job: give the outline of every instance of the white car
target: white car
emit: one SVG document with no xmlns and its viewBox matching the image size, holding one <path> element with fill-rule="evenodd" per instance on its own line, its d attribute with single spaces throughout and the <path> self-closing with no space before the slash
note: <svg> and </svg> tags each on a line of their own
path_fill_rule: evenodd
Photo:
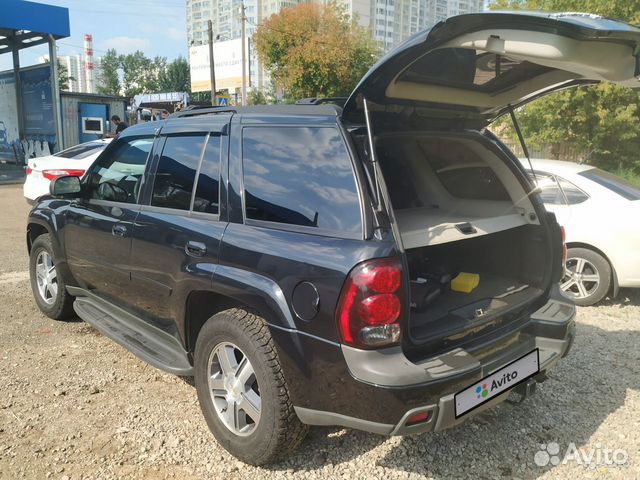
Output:
<svg viewBox="0 0 640 480">
<path fill-rule="evenodd" d="M 537 183 L 541 191 L 541 196 L 547 210 L 555 214 L 559 223 L 566 229 L 567 260 L 561 286 L 562 291 L 579 305 L 585 306 L 595 304 L 607 295 L 616 297 L 619 287 L 640 287 L 640 225 L 637 221 L 640 216 L 640 188 L 613 174 L 588 165 L 553 160 L 531 159 Z M 531 171 L 527 159 L 520 159 L 524 169 Z"/>
<path fill-rule="evenodd" d="M 23 187 L 23 193 L 28 202 L 32 204 L 40 197 L 49 194 L 49 185 L 51 180 L 60 176 L 71 175 L 82 177 L 100 154 L 112 140 L 111 138 L 92 141 L 80 144 L 52 155 L 29 159 L 26 172 L 26 180 Z"/>
</svg>

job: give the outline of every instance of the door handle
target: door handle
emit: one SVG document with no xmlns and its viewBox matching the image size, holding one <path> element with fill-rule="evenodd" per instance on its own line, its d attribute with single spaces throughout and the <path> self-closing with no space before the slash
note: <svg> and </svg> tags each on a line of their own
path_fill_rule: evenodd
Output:
<svg viewBox="0 0 640 480">
<path fill-rule="evenodd" d="M 185 251 L 189 256 L 196 257 L 201 257 L 205 256 L 207 251 L 206 246 L 203 242 L 192 241 L 188 241 L 185 247 Z"/>
<path fill-rule="evenodd" d="M 112 227 L 112 234 L 116 236 L 124 237 L 126 235 L 127 231 L 127 227 L 121 224 L 117 224 Z"/>
</svg>

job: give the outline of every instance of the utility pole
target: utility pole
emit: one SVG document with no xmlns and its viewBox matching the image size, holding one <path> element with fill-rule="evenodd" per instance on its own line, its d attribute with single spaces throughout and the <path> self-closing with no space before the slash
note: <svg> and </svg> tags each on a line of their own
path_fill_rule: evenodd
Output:
<svg viewBox="0 0 640 480">
<path fill-rule="evenodd" d="M 251 84 L 251 74 L 252 76 L 251 67 L 251 38 L 249 38 L 247 42 L 247 47 L 248 65 L 247 79 L 248 77 L 247 83 L 250 88 Z"/>
<path fill-rule="evenodd" d="M 245 14 L 246 8 L 242 1 L 240 8 L 241 18 L 241 30 L 242 52 L 242 105 L 247 105 L 247 93 L 246 70 L 246 53 L 245 48 L 246 38 L 245 23 L 247 19 Z"/>
<path fill-rule="evenodd" d="M 213 106 L 217 105 L 216 104 L 216 84 L 215 75 L 214 54 L 213 33 L 212 20 L 208 20 L 208 40 L 209 48 L 210 70 L 211 96 L 211 101 Z"/>
</svg>

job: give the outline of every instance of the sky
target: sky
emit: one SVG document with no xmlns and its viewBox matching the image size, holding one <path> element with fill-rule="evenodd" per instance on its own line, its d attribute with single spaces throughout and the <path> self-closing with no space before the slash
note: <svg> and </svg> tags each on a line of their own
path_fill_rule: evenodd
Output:
<svg viewBox="0 0 640 480">
<path fill-rule="evenodd" d="M 140 50 L 150 57 L 163 56 L 171 60 L 181 55 L 187 57 L 186 22 L 186 0 L 36 0 L 41 3 L 65 7 L 69 9 L 71 37 L 58 40 L 58 55 L 68 55 L 83 54 L 84 34 L 93 34 L 94 56 L 102 56 L 110 48 L 115 48 L 117 52 L 125 54 Z M 38 56 L 48 55 L 48 45 L 44 45 L 21 50 L 20 57 L 21 65 L 26 66 L 38 63 Z M 11 54 L 0 54 L 0 71 L 12 69 Z"/>
</svg>

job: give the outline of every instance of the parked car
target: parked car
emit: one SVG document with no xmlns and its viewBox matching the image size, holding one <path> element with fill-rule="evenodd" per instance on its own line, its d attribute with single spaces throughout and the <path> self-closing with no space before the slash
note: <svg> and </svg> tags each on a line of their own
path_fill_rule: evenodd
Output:
<svg viewBox="0 0 640 480">
<path fill-rule="evenodd" d="M 23 193 L 28 202 L 32 204 L 39 198 L 49 194 L 49 185 L 52 180 L 58 177 L 70 175 L 82 177 L 98 156 L 113 139 L 99 139 L 74 146 L 52 155 L 29 159 L 26 171 L 26 178 L 23 188 Z"/>
<path fill-rule="evenodd" d="M 565 227 L 568 252 L 564 275 L 561 284 L 562 291 L 579 305 L 587 306 L 595 304 L 608 295 L 615 298 L 620 287 L 640 288 L 640 229 L 630 219 L 640 217 L 640 188 L 616 175 L 588 165 L 553 160 L 531 159 L 536 181 L 541 190 L 541 196 L 547 210 L 555 213 L 559 223 Z M 529 168 L 527 160 L 521 159 L 522 166 Z"/>
<path fill-rule="evenodd" d="M 633 85 L 640 29 L 592 16 L 502 13 L 455 16 L 410 39 L 388 55 L 365 75 L 342 108 L 308 99 L 307 105 L 186 109 L 164 121 L 131 126 L 103 152 L 84 178 L 60 177 L 51 184 L 52 195 L 35 206 L 28 219 L 31 284 L 38 308 L 53 319 L 77 315 L 152 365 L 179 375 L 193 376 L 203 414 L 217 441 L 236 457 L 253 464 L 267 463 L 297 447 L 310 425 L 338 425 L 386 435 L 441 431 L 505 400 L 512 391 L 526 397 L 569 350 L 574 333 L 575 306 L 558 291 L 563 268 L 562 234 L 553 214 L 547 212 L 517 158 L 484 127 L 511 108 L 544 93 L 601 78 Z"/>
</svg>

